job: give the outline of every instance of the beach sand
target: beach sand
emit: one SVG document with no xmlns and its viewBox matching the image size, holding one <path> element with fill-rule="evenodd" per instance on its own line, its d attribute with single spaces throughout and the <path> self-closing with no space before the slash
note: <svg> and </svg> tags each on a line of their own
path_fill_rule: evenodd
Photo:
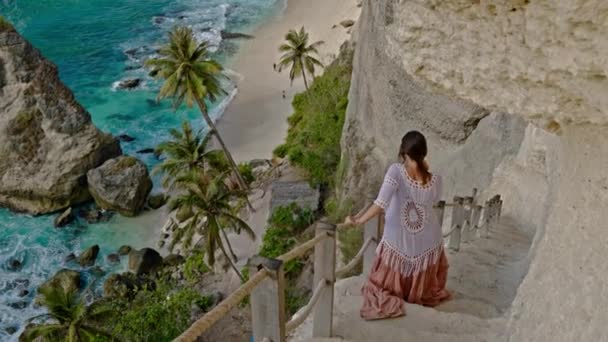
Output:
<svg viewBox="0 0 608 342">
<path fill-rule="evenodd" d="M 237 161 L 245 161 L 258 158 L 271 158 L 273 149 L 284 141 L 287 131 L 287 117 L 292 114 L 291 100 L 296 93 L 304 90 L 303 79 L 297 79 L 291 88 L 288 72 L 278 73 L 273 70 L 273 63 L 277 62 L 280 55 L 278 49 L 289 29 L 298 29 L 303 26 L 309 34 L 311 43 L 320 40 L 325 42 L 319 50 L 319 57 L 324 64 L 330 63 L 338 53 L 342 43 L 350 38 L 349 30 L 339 25 L 342 20 L 357 20 L 360 13 L 357 0 L 289 0 L 287 6 L 282 13 L 276 16 L 253 32 L 255 38 L 243 44 L 233 64 L 228 67 L 243 77 L 238 83 L 238 94 L 218 122 L 218 128 Z M 270 190 L 260 199 L 260 191 L 256 191 L 250 197 L 256 211 L 246 220 L 256 233 L 255 242 L 245 235 L 228 234 L 230 241 L 239 259 L 239 265 L 243 265 L 249 257 L 255 254 L 261 244 L 269 214 Z M 240 280 L 229 271 L 230 279 L 226 287 L 231 291 L 240 285 Z M 284 89 L 286 93 L 285 99 L 281 96 Z"/>
<path fill-rule="evenodd" d="M 345 19 L 357 20 L 361 9 L 356 6 L 359 0 L 289 0 L 284 11 L 260 26 L 253 34 L 255 38 L 243 43 L 237 56 L 229 68 L 243 77 L 238 82 L 238 93 L 218 122 L 218 128 L 237 161 L 244 161 L 257 158 L 270 158 L 274 148 L 283 142 L 287 132 L 287 117 L 292 113 L 291 102 L 294 94 L 305 89 L 301 78 L 297 79 L 291 88 L 287 70 L 280 73 L 273 70 L 273 63 L 278 62 L 279 56 L 278 47 L 283 43 L 285 34 L 291 29 L 298 29 L 303 26 L 309 34 L 311 43 L 320 40 L 325 42 L 319 50 L 321 61 L 325 64 L 330 63 L 338 52 L 340 45 L 350 37 L 349 31 L 338 24 Z M 286 99 L 282 97 L 282 91 L 286 91 Z"/>
</svg>

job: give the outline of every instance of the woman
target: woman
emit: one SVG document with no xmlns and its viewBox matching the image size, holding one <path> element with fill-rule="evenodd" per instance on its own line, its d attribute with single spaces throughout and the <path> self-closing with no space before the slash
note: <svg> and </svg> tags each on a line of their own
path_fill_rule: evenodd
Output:
<svg viewBox="0 0 608 342">
<path fill-rule="evenodd" d="M 445 289 L 448 265 L 443 246 L 442 232 L 432 206 L 440 200 L 441 192 L 441 178 L 430 173 L 428 165 L 425 159 L 427 152 L 426 140 L 420 132 L 410 131 L 402 139 L 399 155 L 403 163 L 392 164 L 388 169 L 378 196 L 373 205 L 359 217 L 347 217 L 345 223 L 350 224 L 361 225 L 383 212 L 385 216 L 385 225 L 382 239 L 376 251 L 377 255 L 367 282 L 363 287 L 364 302 L 360 313 L 363 319 L 369 320 L 396 317 L 406 314 L 404 301 L 427 306 L 434 306 L 450 298 L 449 292 Z"/>
</svg>

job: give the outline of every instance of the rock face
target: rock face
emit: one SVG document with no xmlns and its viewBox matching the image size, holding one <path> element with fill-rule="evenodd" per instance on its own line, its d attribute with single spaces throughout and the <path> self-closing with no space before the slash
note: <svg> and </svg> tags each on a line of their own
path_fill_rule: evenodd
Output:
<svg viewBox="0 0 608 342">
<path fill-rule="evenodd" d="M 363 2 L 363 10 L 358 26 L 353 78 L 342 144 L 344 161 L 348 169 L 341 193 L 361 204 L 375 198 L 385 169 L 396 157 L 401 136 L 410 129 L 418 129 L 428 137 L 432 171 L 444 176 L 444 198 L 469 192 L 474 186 L 488 194 L 500 193 L 505 200 L 504 212 L 534 237 L 529 257 L 529 269 L 518 290 L 502 333 L 510 341 L 541 341 L 599 340 L 608 333 L 606 307 L 608 299 L 600 294 L 608 266 L 603 260 L 608 241 L 602 209 L 608 205 L 608 149 L 608 98 L 604 95 L 608 88 L 608 47 L 606 19 L 608 3 L 598 0 L 584 2 L 547 0 L 498 2 L 456 1 L 379 0 Z M 579 298 L 593 298 L 586 302 Z"/>
<path fill-rule="evenodd" d="M 142 249 L 137 251 L 133 250 L 129 252 L 129 256 L 128 265 L 129 271 L 134 273 L 137 275 L 146 274 L 151 272 L 157 269 L 163 265 L 163 259 L 158 252 L 153 249 L 147 248 Z"/>
<path fill-rule="evenodd" d="M 99 208 L 114 210 L 126 216 L 134 216 L 143 208 L 152 185 L 146 166 L 140 161 L 133 157 L 125 156 L 120 157 L 108 160 L 101 166 L 88 172 L 87 177 L 89 185 L 89 190 Z"/>
<path fill-rule="evenodd" d="M 285 206 L 295 202 L 299 207 L 310 209 L 314 211 L 318 209 L 319 205 L 320 195 L 319 189 L 311 188 L 308 181 L 276 181 L 272 184 L 271 193 L 270 213 L 272 213 L 278 206 Z"/>
<path fill-rule="evenodd" d="M 3 25 L 0 29 L 0 156 L 0 205 L 18 211 L 39 214 L 53 212 L 90 199 L 86 185 L 86 172 L 98 166 L 106 160 L 121 154 L 120 143 L 110 135 L 102 133 L 92 123 L 89 113 L 76 102 L 72 93 L 59 79 L 56 67 L 42 56 L 38 51 L 9 26 Z"/>
<path fill-rule="evenodd" d="M 58 271 L 55 275 L 40 286 L 39 292 L 47 288 L 56 288 L 61 287 L 67 292 L 76 291 L 80 288 L 81 284 L 81 277 L 79 272 L 67 269 L 63 269 Z"/>
</svg>

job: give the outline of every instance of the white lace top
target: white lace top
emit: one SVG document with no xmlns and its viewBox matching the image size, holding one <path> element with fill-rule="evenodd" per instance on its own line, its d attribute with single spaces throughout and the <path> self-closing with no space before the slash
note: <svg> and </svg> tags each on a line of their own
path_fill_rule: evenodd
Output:
<svg viewBox="0 0 608 342">
<path fill-rule="evenodd" d="M 427 184 L 423 185 L 411 178 L 408 174 L 403 164 L 395 163 L 389 167 L 378 196 L 374 203 L 385 210 L 385 224 L 383 238 L 377 249 L 377 253 L 384 263 L 403 276 L 408 276 L 423 271 L 430 265 L 436 263 L 443 250 L 442 232 L 433 209 L 434 205 L 440 200 L 442 183 L 440 176 L 434 175 Z"/>
</svg>

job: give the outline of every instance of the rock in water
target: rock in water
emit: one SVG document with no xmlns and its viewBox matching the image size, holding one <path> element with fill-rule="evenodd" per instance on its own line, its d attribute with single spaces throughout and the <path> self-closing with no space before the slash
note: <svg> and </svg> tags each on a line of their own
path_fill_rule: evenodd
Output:
<svg viewBox="0 0 608 342">
<path fill-rule="evenodd" d="M 122 156 L 107 161 L 101 166 L 88 172 L 87 177 L 89 185 L 89 190 L 95 201 L 98 207 L 116 211 L 125 216 L 134 216 L 143 208 L 152 185 L 146 166 L 136 158 L 127 156 Z"/>
<path fill-rule="evenodd" d="M 38 290 L 40 292 L 46 289 L 62 287 L 66 292 L 76 291 L 80 288 L 81 284 L 81 277 L 79 272 L 72 270 L 67 269 L 63 269 L 58 271 L 55 275 L 40 286 Z"/>
<path fill-rule="evenodd" d="M 118 254 L 122 256 L 130 253 L 132 249 L 132 247 L 127 245 L 124 245 L 120 247 L 117 252 L 118 252 Z"/>
<path fill-rule="evenodd" d="M 149 273 L 157 269 L 162 266 L 163 260 L 159 253 L 153 249 L 149 248 L 144 248 L 136 252 L 135 249 L 129 253 L 129 259 L 128 266 L 130 271 L 138 275 L 145 274 Z"/>
<path fill-rule="evenodd" d="M 22 262 L 16 259 L 12 258 L 7 262 L 7 269 L 10 271 L 17 271 L 21 269 L 22 267 Z"/>
<path fill-rule="evenodd" d="M 136 140 L 135 138 L 130 136 L 127 134 L 122 134 L 117 137 L 120 141 L 127 142 L 131 142 Z"/>
<path fill-rule="evenodd" d="M 139 86 L 141 82 L 141 79 L 137 78 L 135 79 L 128 79 L 120 81 L 117 86 L 118 89 L 131 89 L 135 88 Z"/>
<path fill-rule="evenodd" d="M 106 257 L 108 262 L 112 264 L 120 263 L 120 256 L 117 254 L 115 253 L 111 253 L 113 254 L 110 254 Z"/>
<path fill-rule="evenodd" d="M 95 246 L 90 247 L 82 252 L 82 253 L 78 258 L 78 263 L 83 267 L 90 266 L 94 265 L 98 255 L 100 249 L 98 245 L 93 245 Z"/>
<path fill-rule="evenodd" d="M 72 211 L 72 210 L 71 206 L 70 208 L 66 209 L 63 213 L 56 217 L 54 221 L 54 226 L 57 227 L 63 227 L 72 222 L 75 218 Z"/>
<path fill-rule="evenodd" d="M 11 27 L 7 25 L 0 27 L 0 103 L 0 183 L 0 206 L 17 211 L 38 214 L 53 212 L 90 199 L 84 180 L 87 171 L 98 166 L 108 159 L 121 155 L 120 143 L 111 135 L 103 133 L 92 124 L 90 115 L 75 99 L 72 93 L 59 79 L 56 66 L 46 59 Z"/>
</svg>

